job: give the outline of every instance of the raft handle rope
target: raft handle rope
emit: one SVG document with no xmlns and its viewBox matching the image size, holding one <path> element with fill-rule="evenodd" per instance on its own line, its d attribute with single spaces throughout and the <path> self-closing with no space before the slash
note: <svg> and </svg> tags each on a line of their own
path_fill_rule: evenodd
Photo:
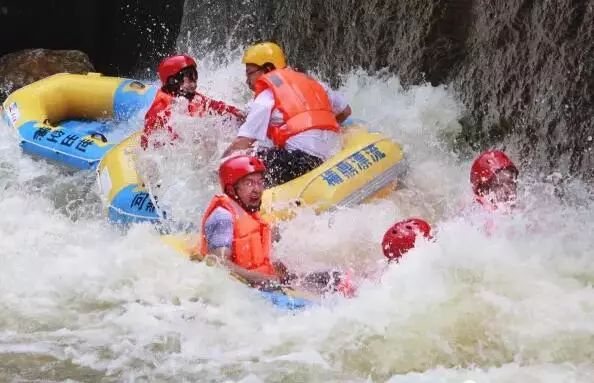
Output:
<svg viewBox="0 0 594 383">
<path fill-rule="evenodd" d="M 90 137 L 96 139 L 100 139 L 103 143 L 107 143 L 108 141 L 108 140 L 104 134 L 98 132 L 94 132 L 90 134 Z"/>
<path fill-rule="evenodd" d="M 130 87 L 133 88 L 143 89 L 146 88 L 146 85 L 139 81 L 135 80 L 130 83 Z"/>
</svg>

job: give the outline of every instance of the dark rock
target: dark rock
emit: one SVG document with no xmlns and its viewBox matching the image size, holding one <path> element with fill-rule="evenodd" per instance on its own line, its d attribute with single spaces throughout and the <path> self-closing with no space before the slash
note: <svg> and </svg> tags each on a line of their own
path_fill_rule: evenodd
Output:
<svg viewBox="0 0 594 383">
<path fill-rule="evenodd" d="M 13 91 L 31 83 L 56 73 L 66 72 L 70 73 L 81 74 L 94 71 L 94 67 L 85 53 L 74 50 L 58 50 L 36 49 L 30 49 L 8 54 L 0 57 L 0 100 L 4 100 Z"/>
<path fill-rule="evenodd" d="M 25 0 L 0 0 L 0 56 L 25 49 L 36 48 L 43 48 L 55 50 L 79 50 L 87 53 L 97 71 L 107 75 L 138 78 L 149 78 L 156 65 L 163 56 L 172 53 L 179 30 L 185 0 L 165 0 L 153 1 L 131 0 L 45 0 L 41 1 Z"/>
</svg>

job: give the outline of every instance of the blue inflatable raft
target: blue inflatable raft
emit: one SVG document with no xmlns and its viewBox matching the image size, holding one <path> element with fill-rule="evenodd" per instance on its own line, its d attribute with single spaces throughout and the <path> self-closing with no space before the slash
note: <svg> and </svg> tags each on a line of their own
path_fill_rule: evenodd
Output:
<svg viewBox="0 0 594 383">
<path fill-rule="evenodd" d="M 95 169 L 103 157 L 115 145 L 134 132 L 139 127 L 123 128 L 121 122 L 140 112 L 144 112 L 152 104 L 157 88 L 135 80 L 103 76 L 97 73 L 91 73 L 84 75 L 61 73 L 46 78 L 26 86 L 12 93 L 3 103 L 3 117 L 9 125 L 18 130 L 21 140 L 21 145 L 24 152 L 80 169 Z"/>
</svg>

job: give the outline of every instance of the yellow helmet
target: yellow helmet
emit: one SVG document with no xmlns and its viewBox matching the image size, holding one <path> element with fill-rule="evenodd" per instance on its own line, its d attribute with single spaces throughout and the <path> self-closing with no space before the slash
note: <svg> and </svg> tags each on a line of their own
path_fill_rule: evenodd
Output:
<svg viewBox="0 0 594 383">
<path fill-rule="evenodd" d="M 262 67 L 265 63 L 270 63 L 274 65 L 276 69 L 281 69 L 286 67 L 286 63 L 285 56 L 281 47 L 273 42 L 265 42 L 261 43 L 255 44 L 245 50 L 242 60 L 243 64 L 254 64 Z"/>
</svg>

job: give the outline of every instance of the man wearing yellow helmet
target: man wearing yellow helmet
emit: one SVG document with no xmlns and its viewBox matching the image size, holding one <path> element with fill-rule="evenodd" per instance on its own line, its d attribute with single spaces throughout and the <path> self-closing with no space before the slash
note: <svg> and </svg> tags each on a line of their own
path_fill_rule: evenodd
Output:
<svg viewBox="0 0 594 383">
<path fill-rule="evenodd" d="M 287 182 L 304 174 L 315 168 L 336 153 L 340 148 L 339 123 L 345 120 L 351 113 L 350 107 L 343 96 L 305 74 L 288 67 L 282 50 L 276 43 L 264 42 L 252 46 L 245 51 L 242 61 L 246 67 L 246 83 L 255 93 L 255 100 L 251 103 L 246 120 L 239 130 L 237 137 L 225 152 L 224 156 L 238 150 L 256 149 L 258 155 L 267 164 L 266 182 L 269 187 Z"/>
</svg>

